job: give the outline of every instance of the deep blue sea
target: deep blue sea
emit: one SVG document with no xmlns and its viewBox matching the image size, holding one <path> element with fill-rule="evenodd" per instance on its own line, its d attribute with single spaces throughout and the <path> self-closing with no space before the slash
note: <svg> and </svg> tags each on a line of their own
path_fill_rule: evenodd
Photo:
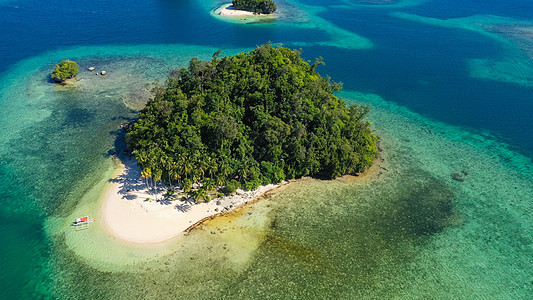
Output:
<svg viewBox="0 0 533 300">
<path fill-rule="evenodd" d="M 280 0 L 275 22 L 225 19 L 212 13 L 226 1 L 215 0 L 77 1 L 58 2 L 0 0 L 0 221 L 0 299 L 59 298 L 280 298 L 533 299 L 533 0 L 330 0 Z M 305 60 L 323 57 L 326 64 L 317 70 L 344 85 L 341 95 L 347 102 L 371 106 L 368 119 L 381 137 L 384 150 L 381 175 L 376 181 L 360 183 L 306 181 L 290 186 L 268 201 L 259 202 L 231 225 L 214 222 L 188 236 L 159 249 L 133 247 L 94 233 L 75 235 L 67 227 L 73 216 L 83 210 L 96 210 L 100 193 L 115 166 L 111 158 L 121 123 L 134 118 L 149 96 L 149 84 L 164 81 L 171 69 L 186 65 L 192 57 L 207 59 L 220 48 L 227 56 L 269 42 L 300 49 Z M 47 76 L 61 59 L 74 59 L 82 68 L 77 85 L 69 88 L 53 86 Z M 227 228 L 226 238 L 210 236 L 210 226 Z M 89 65 L 109 72 L 105 79 L 87 71 Z M 452 180 L 453 173 L 462 174 L 463 181 Z"/>
</svg>

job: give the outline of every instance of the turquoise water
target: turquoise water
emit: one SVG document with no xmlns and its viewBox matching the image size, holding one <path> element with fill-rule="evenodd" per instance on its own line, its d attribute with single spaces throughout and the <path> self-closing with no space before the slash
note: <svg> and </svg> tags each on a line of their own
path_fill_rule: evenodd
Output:
<svg viewBox="0 0 533 300">
<path fill-rule="evenodd" d="M 0 278 L 0 298 L 192 298 L 347 298 L 530 299 L 533 295 L 533 83 L 533 8 L 530 1 L 442 1 L 438 0 L 358 1 L 279 1 L 280 14 L 276 22 L 244 24 L 223 21 L 210 13 L 225 1 L 146 1 L 139 3 L 96 1 L 72 4 L 12 0 L 0 2 L 0 25 L 11 30 L 0 31 L 0 244 L 0 266 L 4 271 Z M 111 157 L 120 142 L 120 124 L 132 119 L 150 96 L 150 88 L 164 81 L 170 69 L 185 65 L 193 57 L 208 59 L 218 48 L 231 55 L 269 41 L 302 48 L 305 60 L 322 56 L 327 63 L 318 71 L 344 83 L 343 99 L 351 103 L 361 103 L 372 107 L 369 119 L 382 139 L 383 156 L 372 181 L 301 181 L 230 216 L 210 221 L 190 234 L 157 246 L 127 245 L 105 234 L 99 224 L 80 235 L 67 228 L 73 216 L 99 210 L 98 196 L 115 165 Z M 56 87 L 46 78 L 54 64 L 66 57 L 78 61 L 82 70 L 74 87 Z M 105 79 L 85 70 L 91 65 L 109 72 Z"/>
</svg>

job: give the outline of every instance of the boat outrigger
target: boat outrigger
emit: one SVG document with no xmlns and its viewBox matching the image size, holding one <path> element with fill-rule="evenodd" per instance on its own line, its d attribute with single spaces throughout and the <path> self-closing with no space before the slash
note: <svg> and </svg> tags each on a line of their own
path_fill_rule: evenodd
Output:
<svg viewBox="0 0 533 300">
<path fill-rule="evenodd" d="M 84 216 L 86 217 L 77 218 L 75 222 L 72 222 L 71 226 L 77 226 L 76 231 L 87 229 L 88 229 L 90 223 L 94 222 L 96 220 L 92 219 L 91 220 L 88 216 Z"/>
</svg>

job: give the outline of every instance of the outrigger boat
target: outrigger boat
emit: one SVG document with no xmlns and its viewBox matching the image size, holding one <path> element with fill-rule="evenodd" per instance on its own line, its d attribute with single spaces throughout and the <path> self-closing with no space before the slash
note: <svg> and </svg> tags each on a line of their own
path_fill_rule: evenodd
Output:
<svg viewBox="0 0 533 300">
<path fill-rule="evenodd" d="M 89 219 L 88 215 L 84 217 L 78 218 L 77 217 L 76 221 L 72 222 L 71 226 L 75 226 L 77 227 L 76 230 L 83 230 L 88 228 L 89 224 L 95 221 L 94 219 Z"/>
</svg>

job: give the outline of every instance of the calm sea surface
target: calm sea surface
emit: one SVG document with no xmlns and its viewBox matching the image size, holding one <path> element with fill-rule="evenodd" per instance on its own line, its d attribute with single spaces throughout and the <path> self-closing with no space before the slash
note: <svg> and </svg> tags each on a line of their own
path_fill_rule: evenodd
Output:
<svg viewBox="0 0 533 300">
<path fill-rule="evenodd" d="M 390 0 L 278 1 L 279 17 L 274 23 L 222 20 L 210 12 L 227 1 L 211 0 L 189 1 L 168 0 L 126 1 L 106 0 L 57 2 L 0 0 L 0 223 L 0 299 L 43 298 L 267 298 L 529 299 L 533 298 L 533 6 L 532 0 Z M 302 50 L 304 59 L 325 58 L 319 72 L 345 84 L 341 95 L 347 102 L 368 105 L 372 109 L 368 119 L 381 137 L 384 151 L 378 179 L 366 182 L 302 181 L 231 216 L 215 219 L 187 236 L 158 246 L 126 245 L 105 234 L 100 225 L 77 234 L 67 226 L 74 216 L 98 213 L 98 196 L 115 166 L 110 156 L 119 142 L 119 124 L 132 119 L 149 96 L 152 82 L 163 82 L 171 69 L 186 65 L 193 56 L 208 60 L 218 48 L 230 55 L 270 41 Z M 81 64 L 80 81 L 72 88 L 55 87 L 46 78 L 57 62 L 69 58 Z M 109 72 L 105 79 L 86 70 L 90 65 Z"/>
</svg>

